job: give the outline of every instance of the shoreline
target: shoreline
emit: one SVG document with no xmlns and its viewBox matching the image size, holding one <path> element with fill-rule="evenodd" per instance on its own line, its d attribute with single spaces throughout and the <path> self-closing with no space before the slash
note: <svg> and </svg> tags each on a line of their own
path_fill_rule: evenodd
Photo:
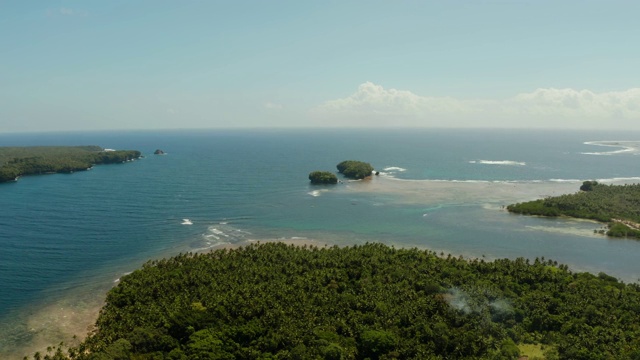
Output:
<svg viewBox="0 0 640 360">
<path fill-rule="evenodd" d="M 6 335 L 5 340 L 10 339 L 15 343 L 25 342 L 21 345 L 6 344 L 0 350 L 0 359 L 21 359 L 25 356 L 31 357 L 36 351 L 45 354 L 48 346 L 56 346 L 62 342 L 66 345 L 75 346 L 82 342 L 94 328 L 100 312 L 105 303 L 106 293 L 114 287 L 118 285 L 120 278 L 106 282 L 110 278 L 105 275 L 99 279 L 100 283 L 85 285 L 73 292 L 51 302 L 41 301 L 26 308 L 16 310 L 16 314 L 8 314 L 8 317 L 14 317 L 17 323 L 9 329 L 6 322 L 0 335 Z M 280 242 L 290 245 L 305 247 L 315 246 L 319 248 L 332 245 L 330 242 L 308 238 L 266 238 L 264 239 L 248 239 L 240 243 L 232 244 L 222 244 L 205 249 L 197 249 L 191 252 L 195 254 L 203 254 L 223 249 L 235 249 L 254 243 Z M 159 258 L 171 257 L 179 253 L 163 253 Z M 132 270 L 139 269 L 141 265 Z M 127 272 L 121 275 L 126 276 Z"/>
<path fill-rule="evenodd" d="M 504 211 L 499 207 L 514 202 L 526 201 L 548 195 L 569 193 L 578 191 L 581 181 L 510 182 L 425 180 L 407 180 L 384 176 L 378 176 L 366 181 L 347 182 L 332 191 L 341 191 L 363 193 L 393 195 L 391 201 L 398 204 L 421 205 L 437 204 L 452 205 L 461 204 L 482 206 L 491 211 Z M 91 275 L 93 280 L 98 279 L 99 284 L 83 285 L 78 289 L 71 287 L 60 298 L 48 303 L 44 301 L 35 304 L 36 309 L 29 307 L 20 310 L 13 329 L 2 329 L 7 333 L 12 334 L 12 343 L 0 350 L 0 358 L 18 358 L 45 350 L 47 346 L 54 346 L 63 341 L 67 344 L 74 345 L 73 341 L 82 341 L 94 324 L 103 305 L 106 292 L 117 284 L 118 275 L 110 269 L 105 269 L 104 273 Z M 355 245 L 351 243 L 339 244 L 331 241 L 332 236 L 322 237 L 322 232 L 316 232 L 319 236 L 279 238 L 273 234 L 262 239 L 253 235 L 237 243 L 226 243 L 199 249 L 190 249 L 186 252 L 205 253 L 221 249 L 233 249 L 253 243 L 281 242 L 289 245 L 322 247 L 335 245 L 342 246 Z M 490 261 L 494 258 L 460 253 L 454 250 L 433 248 L 429 246 L 412 246 L 408 243 L 406 247 L 416 247 L 458 257 L 462 255 L 465 259 L 482 258 Z M 185 251 L 185 245 L 157 252 L 152 258 L 169 257 Z M 28 332 L 14 335 L 11 330 L 17 329 L 19 333 L 24 328 Z M 590 271 L 573 265 L 574 271 Z M 130 271 L 140 268 L 147 259 Z M 401 243 L 389 243 L 389 245 L 401 246 Z M 302 234 L 312 234 L 311 230 Z M 617 180 L 623 183 L 628 180 Z M 126 272 L 120 272 L 123 277 Z M 23 346 L 19 345 L 24 340 Z"/>
</svg>

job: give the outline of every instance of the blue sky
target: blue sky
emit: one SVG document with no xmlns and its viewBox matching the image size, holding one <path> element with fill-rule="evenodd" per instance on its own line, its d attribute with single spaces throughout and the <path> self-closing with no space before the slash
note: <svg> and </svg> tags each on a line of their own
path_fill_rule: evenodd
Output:
<svg viewBox="0 0 640 360">
<path fill-rule="evenodd" d="M 188 128 L 365 126 L 452 127 L 504 127 L 621 128 L 640 129 L 640 21 L 640 2 L 632 1 L 150 1 L 0 1 L 0 132 L 75 130 Z"/>
</svg>

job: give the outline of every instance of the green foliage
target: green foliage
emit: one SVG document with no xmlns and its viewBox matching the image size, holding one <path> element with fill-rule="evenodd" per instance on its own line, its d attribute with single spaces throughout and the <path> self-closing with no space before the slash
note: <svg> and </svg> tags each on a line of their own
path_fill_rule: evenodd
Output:
<svg viewBox="0 0 640 360">
<path fill-rule="evenodd" d="M 359 352 L 362 357 L 367 357 L 373 360 L 379 359 L 380 356 L 386 354 L 395 348 L 397 340 L 393 333 L 385 331 L 372 330 L 368 330 L 361 333 L 359 344 Z"/>
<path fill-rule="evenodd" d="M 309 178 L 312 184 L 336 184 L 338 180 L 335 174 L 332 173 L 327 171 L 314 171 L 309 174 Z"/>
<path fill-rule="evenodd" d="M 96 164 L 103 164 L 120 163 L 141 157 L 140 152 L 132 150 L 106 151 L 96 146 L 79 146 L 77 147 L 0 147 L 0 182 L 14 181 L 18 176 L 54 173 L 68 173 L 86 170 Z"/>
<path fill-rule="evenodd" d="M 613 222 L 607 235 L 617 237 L 631 237 L 640 238 L 640 231 L 623 224 L 619 221 L 635 223 L 640 222 L 640 184 L 624 185 L 609 185 L 599 184 L 594 181 L 586 181 L 581 188 L 582 190 L 588 182 L 587 190 L 581 192 L 542 199 L 528 202 L 509 205 L 506 209 L 511 212 L 527 215 L 556 216 L 561 215 L 595 220 L 603 222 Z"/>
<path fill-rule="evenodd" d="M 369 163 L 359 161 L 347 160 L 338 164 L 337 167 L 338 171 L 348 178 L 357 179 L 362 179 L 371 175 L 371 174 L 374 169 Z"/>
<path fill-rule="evenodd" d="M 640 238 L 640 230 L 633 229 L 626 225 L 622 223 L 618 222 L 614 222 L 609 225 L 609 229 L 606 234 L 612 237 L 621 237 Z"/>
<path fill-rule="evenodd" d="M 496 358 L 498 359 L 511 360 L 515 359 L 520 355 L 520 351 L 518 347 L 512 339 L 506 339 L 501 342 L 500 348 L 500 352 Z"/>
<path fill-rule="evenodd" d="M 595 186 L 599 184 L 598 183 L 597 181 L 584 181 L 582 185 L 580 186 L 580 190 L 585 191 L 592 191 Z"/>
<path fill-rule="evenodd" d="M 519 352 L 516 343 L 545 343 L 553 351 L 548 354 L 558 359 L 629 359 L 640 346 L 640 286 L 624 284 L 605 274 L 573 273 L 551 261 L 517 259 L 488 262 L 451 257 L 441 258 L 433 252 L 414 249 L 396 249 L 377 244 L 339 248 L 296 247 L 279 243 L 267 243 L 231 250 L 218 250 L 208 254 L 182 254 L 172 258 L 149 262 L 140 269 L 124 277 L 109 293 L 96 325 L 97 329 L 74 353 L 73 359 L 103 359 L 127 356 L 132 359 L 486 359 L 514 359 Z"/>
</svg>

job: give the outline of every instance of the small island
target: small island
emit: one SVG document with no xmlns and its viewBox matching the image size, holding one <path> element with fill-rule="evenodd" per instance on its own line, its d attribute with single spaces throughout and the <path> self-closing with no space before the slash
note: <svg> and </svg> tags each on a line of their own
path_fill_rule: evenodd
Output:
<svg viewBox="0 0 640 360">
<path fill-rule="evenodd" d="M 336 175 L 328 171 L 314 171 L 309 174 L 309 179 L 311 182 L 311 184 L 336 184 L 338 181 Z"/>
<path fill-rule="evenodd" d="M 154 155 L 165 155 L 165 152 L 164 151 L 160 149 L 156 149 L 154 152 Z"/>
<path fill-rule="evenodd" d="M 133 160 L 141 157 L 141 152 L 134 150 L 120 150 L 104 149 L 99 146 L 39 146 L 35 147 L 0 147 L 0 182 L 16 181 L 20 176 L 59 173 L 69 173 L 87 170 L 97 164 L 105 164 L 120 163 Z"/>
<path fill-rule="evenodd" d="M 608 229 L 605 234 L 612 237 L 619 237 L 640 238 L 640 184 L 624 185 L 608 185 L 600 184 L 596 181 L 584 181 L 578 193 L 546 198 L 507 206 L 509 212 L 527 215 L 535 215 L 551 217 L 564 216 L 576 218 L 595 220 L 600 222 L 607 223 Z M 605 235 L 604 230 L 596 231 Z"/>
<path fill-rule="evenodd" d="M 337 167 L 338 171 L 343 174 L 347 178 L 355 179 L 357 180 L 366 178 L 370 176 L 375 169 L 368 163 L 360 161 L 347 160 L 338 164 Z"/>
</svg>

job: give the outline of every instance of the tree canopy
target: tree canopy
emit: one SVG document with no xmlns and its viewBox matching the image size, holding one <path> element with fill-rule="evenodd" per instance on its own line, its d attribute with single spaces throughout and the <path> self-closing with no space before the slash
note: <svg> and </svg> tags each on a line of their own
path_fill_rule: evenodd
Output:
<svg viewBox="0 0 640 360">
<path fill-rule="evenodd" d="M 348 178 L 357 179 L 362 179 L 366 177 L 370 176 L 374 169 L 370 164 L 362 161 L 347 160 L 338 164 L 337 167 L 338 171 Z"/>
<path fill-rule="evenodd" d="M 585 181 L 581 187 L 581 192 L 542 199 L 528 202 L 513 204 L 507 207 L 507 211 L 528 215 L 555 216 L 568 216 L 578 218 L 590 219 L 608 223 L 610 228 L 606 235 L 621 237 L 640 237 L 638 226 L 640 222 L 640 184 L 624 185 L 610 185 L 600 184 L 595 181 Z"/>
<path fill-rule="evenodd" d="M 580 186 L 580 190 L 585 191 L 592 191 L 594 187 L 594 186 L 598 185 L 598 182 L 596 181 L 584 181 L 582 185 Z"/>
<path fill-rule="evenodd" d="M 549 260 L 468 260 L 415 249 L 396 249 L 380 244 L 345 247 L 297 247 L 280 243 L 266 243 L 230 250 L 219 250 L 206 254 L 181 254 L 172 258 L 148 262 L 143 268 L 126 276 L 109 292 L 97 322 L 97 329 L 82 344 L 60 359 L 427 359 L 514 359 L 523 353 L 518 344 L 538 344 L 546 349 L 546 359 L 636 359 L 640 353 L 640 285 L 626 285 L 605 274 L 573 273 L 565 266 Z"/>
<path fill-rule="evenodd" d="M 314 171 L 309 174 L 309 178 L 312 184 L 336 184 L 338 180 L 335 174 L 332 173 L 327 171 Z"/>
<path fill-rule="evenodd" d="M 141 157 L 140 151 L 130 150 L 104 151 L 100 146 L 40 146 L 38 147 L 0 147 L 0 182 L 14 181 L 18 176 L 54 173 L 67 173 L 86 170 L 96 164 L 104 164 L 119 163 Z"/>
</svg>

